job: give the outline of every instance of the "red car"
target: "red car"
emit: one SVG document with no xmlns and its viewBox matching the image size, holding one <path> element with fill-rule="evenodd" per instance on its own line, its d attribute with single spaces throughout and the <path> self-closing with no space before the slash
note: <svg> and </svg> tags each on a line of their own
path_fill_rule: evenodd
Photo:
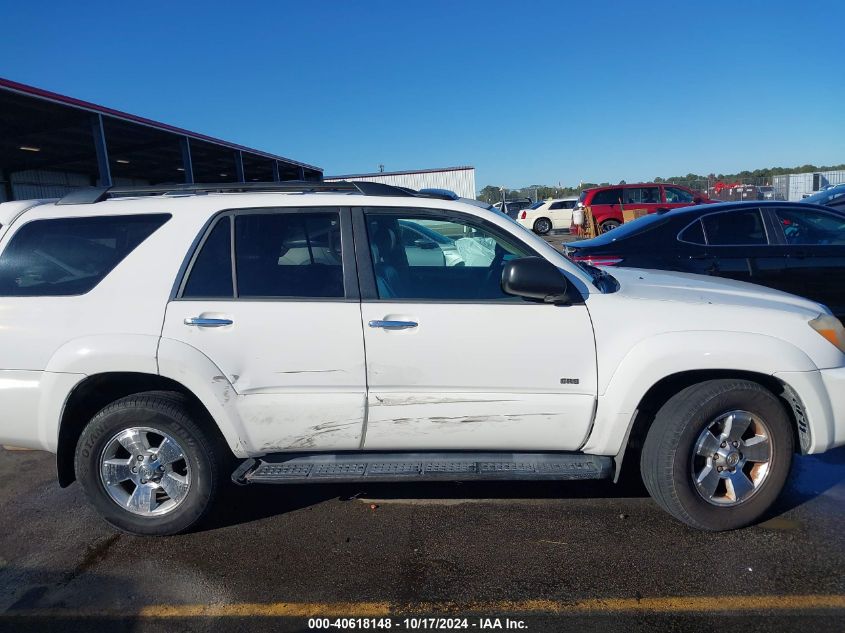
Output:
<svg viewBox="0 0 845 633">
<path fill-rule="evenodd" d="M 578 207 L 590 207 L 600 233 L 615 229 L 623 223 L 623 209 L 645 209 L 649 213 L 681 207 L 716 202 L 710 199 L 704 194 L 679 185 L 651 183 L 638 183 L 601 187 L 584 190 L 580 195 Z M 572 225 L 572 233 L 579 233 L 579 227 Z"/>
</svg>

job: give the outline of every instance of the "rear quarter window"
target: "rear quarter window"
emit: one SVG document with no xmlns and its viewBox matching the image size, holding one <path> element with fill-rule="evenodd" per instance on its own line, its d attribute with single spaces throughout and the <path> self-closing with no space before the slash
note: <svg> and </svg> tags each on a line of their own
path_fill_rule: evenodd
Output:
<svg viewBox="0 0 845 633">
<path fill-rule="evenodd" d="M 0 296 L 67 296 L 84 294 L 90 291 L 136 248 L 171 217 L 168 213 L 138 215 L 106 216 L 83 218 L 66 218 L 29 221 L 16 231 L 0 256 Z"/>
</svg>

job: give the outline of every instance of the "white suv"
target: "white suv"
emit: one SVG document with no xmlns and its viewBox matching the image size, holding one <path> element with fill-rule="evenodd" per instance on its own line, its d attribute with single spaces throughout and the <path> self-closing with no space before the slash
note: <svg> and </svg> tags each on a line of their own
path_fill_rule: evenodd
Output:
<svg viewBox="0 0 845 633">
<path fill-rule="evenodd" d="M 539 235 L 547 235 L 551 230 L 564 229 L 569 230 L 572 222 L 573 211 L 578 201 L 577 196 L 559 199 L 551 199 L 537 202 L 525 209 L 518 212 L 516 219 L 518 223 L 529 228 Z"/>
<path fill-rule="evenodd" d="M 79 480 L 91 502 L 113 526 L 137 534 L 170 534 L 189 529 L 207 514 L 222 483 L 291 483 L 358 480 L 583 479 L 618 477 L 623 460 L 638 466 L 656 503 L 687 524 L 707 530 L 733 529 L 757 520 L 778 495 L 789 472 L 793 451 L 815 454 L 845 442 L 845 330 L 826 308 L 816 303 L 752 285 L 684 274 L 624 269 L 609 274 L 576 265 L 537 237 L 495 212 L 373 183 L 285 183 L 80 191 L 61 200 L 0 204 L 0 443 L 56 452 L 60 485 Z"/>
</svg>

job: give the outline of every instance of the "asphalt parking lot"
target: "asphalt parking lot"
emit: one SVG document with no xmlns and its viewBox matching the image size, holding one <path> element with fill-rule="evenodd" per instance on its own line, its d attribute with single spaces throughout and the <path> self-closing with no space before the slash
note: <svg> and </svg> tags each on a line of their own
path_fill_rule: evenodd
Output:
<svg viewBox="0 0 845 633">
<path fill-rule="evenodd" d="M 79 630 L 186 631 L 257 626 L 272 619 L 275 630 L 307 630 L 307 615 L 356 616 L 450 614 L 522 619 L 531 630 L 649 631 L 655 624 L 671 629 L 740 627 L 744 630 L 793 631 L 800 624 L 845 630 L 845 449 L 797 459 L 792 481 L 767 521 L 750 529 L 720 534 L 696 532 L 667 517 L 644 493 L 638 483 L 408 484 L 260 486 L 228 489 L 212 522 L 199 532 L 176 537 L 147 539 L 118 534 L 96 517 L 77 484 L 63 491 L 56 484 L 51 454 L 0 450 L 0 630 Z"/>
</svg>

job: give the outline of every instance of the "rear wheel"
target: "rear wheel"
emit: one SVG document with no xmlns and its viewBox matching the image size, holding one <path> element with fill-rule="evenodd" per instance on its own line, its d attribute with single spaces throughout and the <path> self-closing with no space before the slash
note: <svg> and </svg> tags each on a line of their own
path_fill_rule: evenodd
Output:
<svg viewBox="0 0 845 633">
<path fill-rule="evenodd" d="M 534 232 L 540 235 L 544 235 L 549 233 L 552 228 L 552 222 L 547 218 L 539 218 L 534 222 L 533 227 Z"/>
<path fill-rule="evenodd" d="M 600 225 L 601 233 L 606 233 L 619 227 L 621 223 L 615 220 L 607 220 Z"/>
<path fill-rule="evenodd" d="M 793 439 L 791 424 L 783 406 L 775 396 L 757 383 L 741 380 L 713 380 L 688 387 L 669 400 L 659 411 L 645 441 L 641 459 L 641 468 L 646 488 L 658 504 L 675 517 L 693 527 L 714 531 L 736 529 L 753 523 L 770 507 L 782 490 L 791 466 Z"/>
<path fill-rule="evenodd" d="M 188 530 L 206 516 L 217 493 L 225 461 L 218 439 L 202 429 L 197 423 L 198 414 L 192 410 L 187 400 L 179 394 L 167 392 L 147 392 L 122 398 L 99 412 L 85 428 L 77 445 L 75 460 L 76 474 L 89 500 L 106 520 L 118 529 L 138 535 L 168 535 Z"/>
</svg>

